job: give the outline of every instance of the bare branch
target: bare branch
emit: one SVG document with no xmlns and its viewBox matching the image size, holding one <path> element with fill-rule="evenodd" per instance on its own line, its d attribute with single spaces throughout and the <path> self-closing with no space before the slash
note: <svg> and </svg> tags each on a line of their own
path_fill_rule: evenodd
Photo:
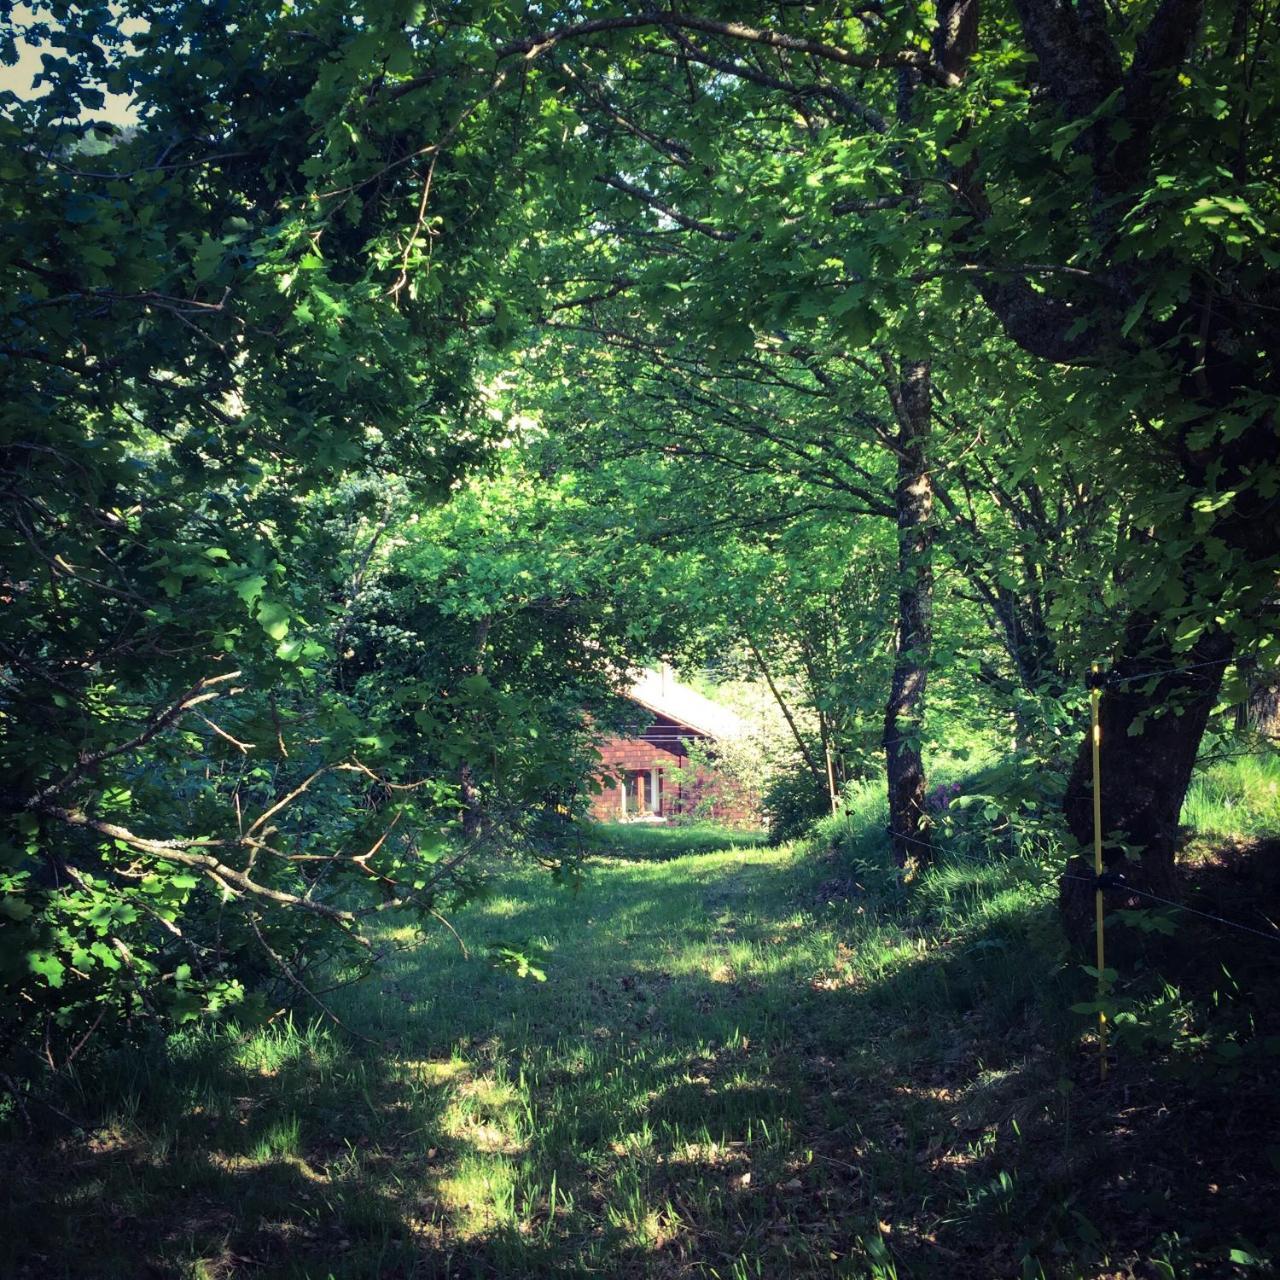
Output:
<svg viewBox="0 0 1280 1280">
<path fill-rule="evenodd" d="M 245 873 L 202 850 L 226 846 L 228 842 L 217 840 L 157 840 L 141 836 L 120 825 L 93 818 L 80 811 L 43 804 L 31 807 L 44 815 L 57 818 L 71 826 L 86 828 L 162 860 L 193 868 L 210 876 L 230 889 L 315 914 L 342 926 L 352 940 L 367 948 L 372 945 L 355 930 L 359 917 L 357 913 L 328 906 L 254 881 Z"/>
<path fill-rule="evenodd" d="M 75 765 L 60 778 L 37 792 L 26 804 L 27 808 L 38 809 L 52 796 L 101 763 L 142 746 L 173 725 L 188 711 L 196 705 L 221 696 L 211 686 L 224 683 L 241 675 L 241 671 L 237 670 L 212 677 L 203 677 L 180 699 L 162 711 L 155 713 L 142 731 L 133 738 L 121 744 L 82 755 Z"/>
<path fill-rule="evenodd" d="M 231 735 L 202 713 L 197 712 L 197 718 L 201 720 L 219 736 L 236 747 L 243 753 L 247 753 L 254 748 L 254 744 L 242 742 Z"/>
<path fill-rule="evenodd" d="M 370 1037 L 351 1029 L 305 984 L 292 968 L 269 944 L 260 929 L 256 915 L 252 912 L 245 912 L 255 935 L 263 949 L 291 985 L 314 1002 L 324 1015 L 349 1035 L 366 1043 L 377 1045 L 379 1042 Z"/>
<path fill-rule="evenodd" d="M 737 231 L 726 231 L 684 213 L 655 195 L 617 176 L 598 177 L 603 184 L 635 197 L 683 227 L 722 242 L 732 242 L 738 238 Z"/>
<path fill-rule="evenodd" d="M 905 48 L 883 54 L 851 50 L 838 45 L 730 21 L 722 21 L 674 10 L 664 10 L 610 18 L 589 20 L 508 43 L 498 50 L 499 60 L 520 54 L 530 61 L 564 41 L 608 32 L 649 27 L 680 28 L 794 53 L 806 54 L 851 68 L 866 70 L 911 66 L 932 77 L 935 73 L 925 50 Z"/>
</svg>

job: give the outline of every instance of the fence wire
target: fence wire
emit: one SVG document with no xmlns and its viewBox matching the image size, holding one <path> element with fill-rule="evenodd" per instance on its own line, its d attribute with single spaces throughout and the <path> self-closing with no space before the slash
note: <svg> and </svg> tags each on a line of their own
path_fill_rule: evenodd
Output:
<svg viewBox="0 0 1280 1280">
<path fill-rule="evenodd" d="M 1166 898 L 1125 882 L 1121 881 L 1108 887 L 1145 898 L 1168 907 L 1209 920 L 1226 927 L 1261 938 L 1274 944 L 1280 943 L 1280 930 L 1269 933 L 1249 925 Z M 1124 676 L 1111 672 L 1101 675 L 1102 689 L 1157 678 L 1164 678 L 1193 671 L 1228 665 L 1236 660 L 1234 656 L 1176 667 L 1161 668 Z M 993 865 L 990 858 L 977 856 L 931 840 L 924 840 L 886 827 L 885 831 L 891 839 L 900 840 L 974 864 Z M 1095 878 L 1072 875 L 1062 872 L 1060 878 L 1097 886 Z M 887 747 L 904 740 L 900 737 L 881 743 Z M 1018 830 L 1010 824 L 1010 831 Z"/>
<path fill-rule="evenodd" d="M 1234 657 L 1202 662 L 1179 667 L 1171 667 L 1152 670 L 1131 675 L 1118 675 L 1113 672 L 1103 674 L 1103 688 L 1155 678 L 1165 678 L 1170 676 L 1212 667 L 1228 665 L 1235 661 Z"/>
<path fill-rule="evenodd" d="M 1280 944 L 1280 931 L 1269 933 L 1249 925 L 1166 898 L 1122 881 L 1108 887 L 1116 891 L 1143 897 L 1171 908 L 1204 918 L 1233 929 L 1259 937 L 1274 944 Z M 951 846 L 901 833 L 886 827 L 885 831 L 891 838 L 905 841 L 975 865 L 991 866 L 995 864 L 991 858 L 968 853 Z M 1058 878 L 1096 886 L 1095 877 L 1073 875 L 1062 871 Z"/>
</svg>

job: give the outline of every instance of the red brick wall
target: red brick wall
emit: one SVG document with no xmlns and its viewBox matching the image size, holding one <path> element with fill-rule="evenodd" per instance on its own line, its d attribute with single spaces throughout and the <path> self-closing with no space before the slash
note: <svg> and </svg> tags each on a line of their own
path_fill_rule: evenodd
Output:
<svg viewBox="0 0 1280 1280">
<path fill-rule="evenodd" d="M 597 776 L 604 789 L 591 799 L 590 816 L 601 821 L 617 820 L 621 815 L 621 776 L 631 771 L 659 769 L 659 816 L 668 817 L 698 809 L 712 819 L 737 825 L 759 825 L 758 797 L 743 795 L 732 783 L 704 765 L 691 769 L 686 743 L 704 737 L 659 716 L 637 737 L 609 738 L 600 745 L 601 765 Z M 628 817 L 635 816 L 633 798 L 628 796 Z M 682 771 L 678 780 L 673 773 Z"/>
</svg>

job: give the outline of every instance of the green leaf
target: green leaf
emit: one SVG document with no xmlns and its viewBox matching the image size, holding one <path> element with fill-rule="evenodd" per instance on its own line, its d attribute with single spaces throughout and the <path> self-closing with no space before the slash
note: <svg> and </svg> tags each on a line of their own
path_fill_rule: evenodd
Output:
<svg viewBox="0 0 1280 1280">
<path fill-rule="evenodd" d="M 261 596 L 266 585 L 266 578 L 260 574 L 252 574 L 238 580 L 235 584 L 235 590 L 240 599 L 250 606 Z"/>
<path fill-rule="evenodd" d="M 1147 289 L 1129 309 L 1125 316 L 1121 326 L 1121 335 L 1127 337 L 1137 322 L 1145 312 L 1153 291 Z"/>
<path fill-rule="evenodd" d="M 32 907 L 19 895 L 6 894 L 0 897 L 0 914 L 11 920 L 20 921 L 30 918 L 33 913 Z"/>
<path fill-rule="evenodd" d="M 104 268 L 109 267 L 116 261 L 115 256 L 104 247 L 92 244 L 81 243 L 78 247 L 78 251 L 81 258 L 91 265 Z"/>
<path fill-rule="evenodd" d="M 194 256 L 193 265 L 196 280 L 200 282 L 208 281 L 218 272 L 223 260 L 224 249 L 221 243 L 206 233 L 199 248 Z"/>
<path fill-rule="evenodd" d="M 263 601 L 259 606 L 256 619 L 270 638 L 277 641 L 282 641 L 289 629 L 291 617 L 290 611 L 282 604 L 276 601 Z"/>
<path fill-rule="evenodd" d="M 35 951 L 28 954 L 28 965 L 31 972 L 45 979 L 49 986 L 55 988 L 63 987 L 65 967 L 59 959 L 48 951 Z"/>
</svg>

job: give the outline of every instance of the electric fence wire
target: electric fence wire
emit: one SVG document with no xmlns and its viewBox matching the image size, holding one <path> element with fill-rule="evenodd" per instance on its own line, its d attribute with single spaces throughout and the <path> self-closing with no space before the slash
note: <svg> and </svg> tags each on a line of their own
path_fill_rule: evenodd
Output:
<svg viewBox="0 0 1280 1280">
<path fill-rule="evenodd" d="M 1210 920 L 1227 927 L 1259 937 L 1273 943 L 1280 943 L 1280 932 L 1268 933 L 1248 925 L 1165 898 L 1129 884 L 1121 879 L 1113 888 L 1154 901 L 1174 909 Z M 1165 668 L 1121 676 L 1113 672 L 1101 673 L 1103 688 L 1155 678 L 1162 678 L 1208 668 L 1228 665 L 1236 660 L 1234 656 L 1177 667 Z M 926 841 L 885 827 L 885 831 L 891 838 L 908 842 L 975 864 L 991 865 L 990 861 L 932 841 Z M 1060 878 L 1095 885 L 1095 878 L 1070 875 L 1064 872 Z M 888 747 L 905 740 L 905 734 L 885 741 L 880 745 Z"/>
<path fill-rule="evenodd" d="M 1152 679 L 1163 678 L 1212 667 L 1228 665 L 1237 659 L 1230 657 L 1177 667 L 1154 669 L 1130 675 L 1119 675 L 1112 671 L 1099 673 L 1102 687 L 1105 688 Z M 902 742 L 915 740 L 913 735 L 902 734 L 892 738 L 884 739 L 877 745 L 885 747 L 895 746 Z"/>
<path fill-rule="evenodd" d="M 1193 914 L 1231 928 L 1260 937 L 1274 943 L 1280 943 L 1280 932 L 1270 933 L 1253 927 L 1152 893 L 1121 880 L 1113 886 L 1117 891 L 1147 898 L 1177 910 Z M 1096 884 L 1094 878 L 1071 875 L 1064 872 L 1061 878 L 1091 884 Z"/>
<path fill-rule="evenodd" d="M 1179 667 L 1172 667 L 1152 670 L 1131 675 L 1118 675 L 1113 672 L 1102 673 L 1103 687 L 1135 682 L 1155 678 L 1162 678 L 1211 667 L 1227 665 L 1235 661 L 1235 656 L 1226 658 L 1202 662 Z"/>
<path fill-rule="evenodd" d="M 1227 927 L 1259 937 L 1273 943 L 1280 943 L 1280 932 L 1268 933 L 1251 926 L 1151 893 L 1121 880 L 1110 887 L 1117 891 L 1144 897 L 1174 909 L 1202 917 Z M 976 865 L 994 866 L 990 859 L 967 853 L 953 847 L 924 840 L 902 833 L 896 833 L 886 826 L 885 831 L 893 838 L 915 844 Z M 1060 878 L 1096 886 L 1098 881 L 1093 877 L 1079 876 L 1063 872 Z"/>
</svg>

